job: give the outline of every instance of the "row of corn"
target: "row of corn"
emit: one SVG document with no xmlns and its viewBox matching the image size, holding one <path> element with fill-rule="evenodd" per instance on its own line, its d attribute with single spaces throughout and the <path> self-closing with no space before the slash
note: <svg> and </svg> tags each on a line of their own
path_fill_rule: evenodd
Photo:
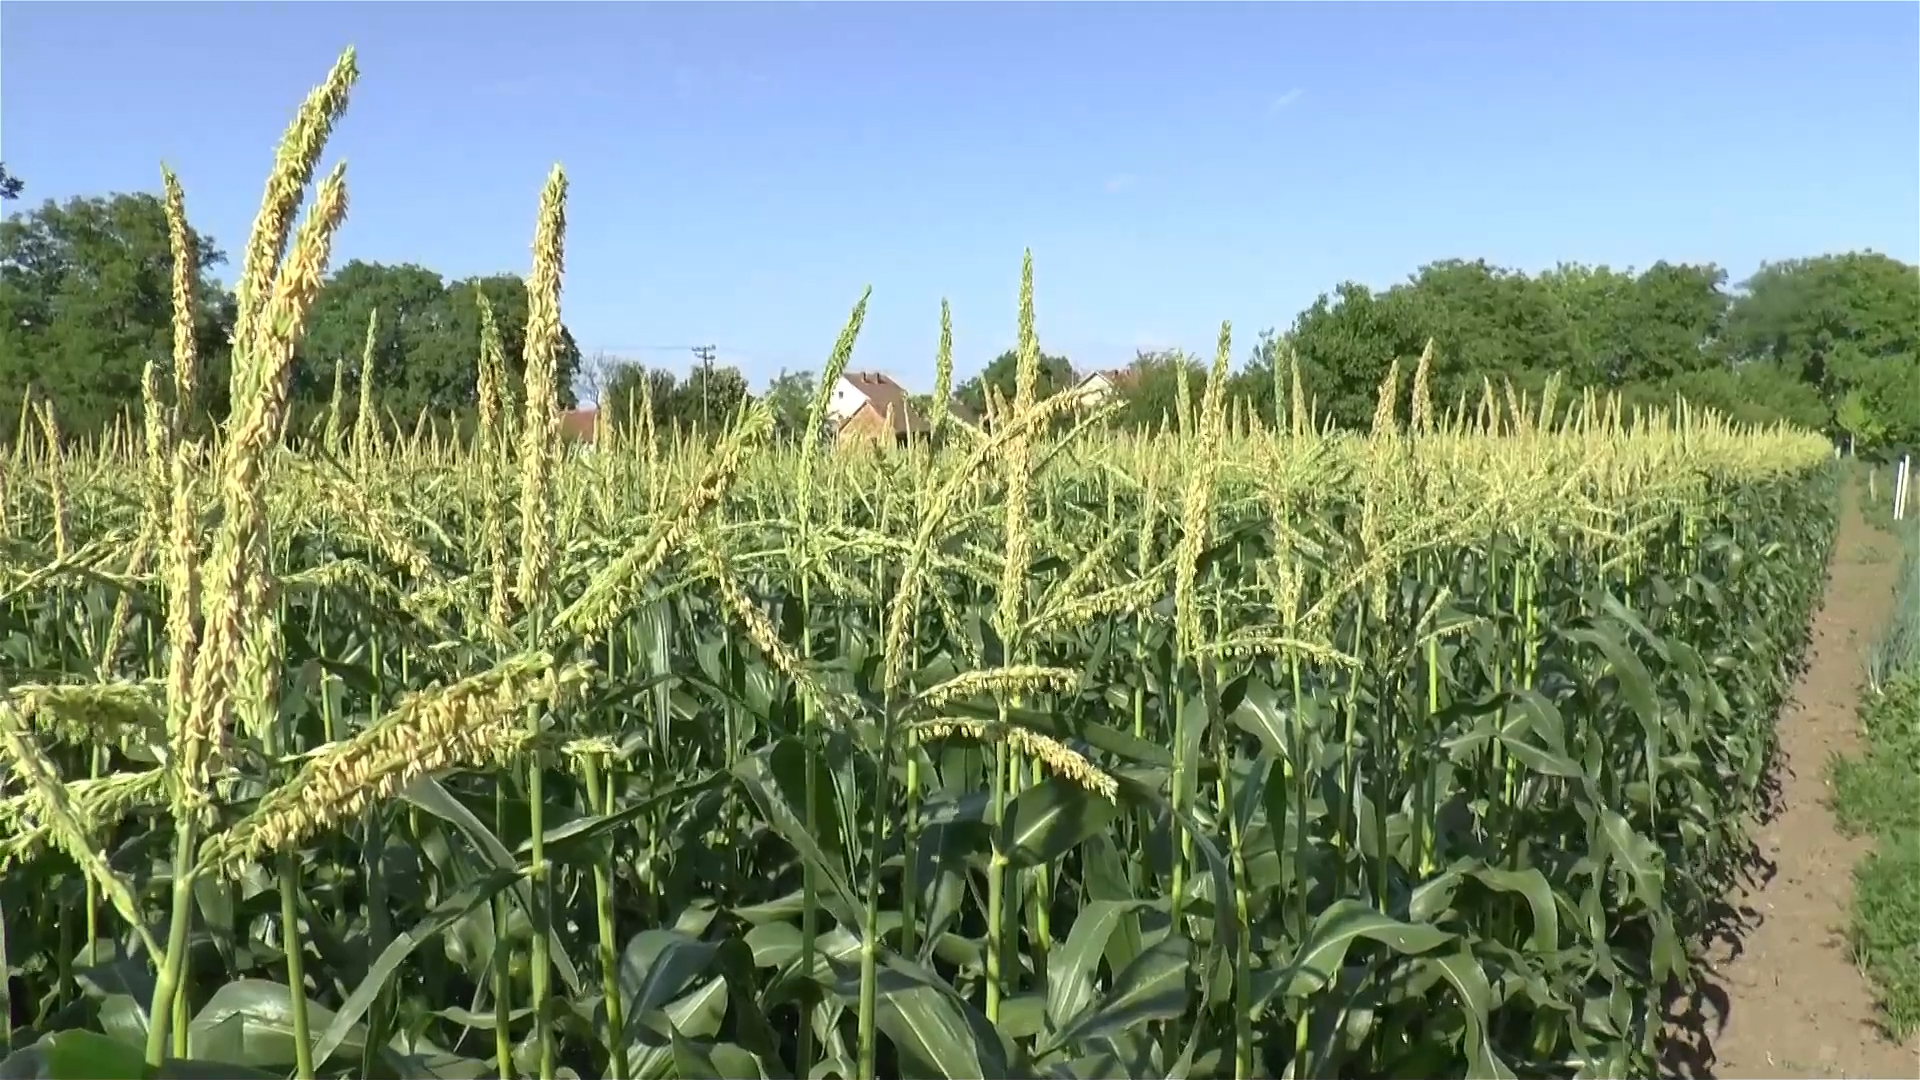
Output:
<svg viewBox="0 0 1920 1080">
<path fill-rule="evenodd" d="M 153 1076 L 202 1058 L 235 1075 L 641 1077 L 1643 1075 L 1657 1052 L 1662 992 L 1688 979 L 1693 945 L 1746 851 L 1740 820 L 1762 795 L 1773 734 L 1831 542 L 1835 485 L 1825 440 L 1799 432 L 1738 430 L 1686 410 L 1636 417 L 1596 394 L 1431 403 L 1427 362 L 1387 377 L 1370 434 L 1324 431 L 1294 372 L 1279 416 L 1226 409 L 1227 328 L 1199 402 L 1152 436 L 1118 436 L 1064 399 L 1039 399 L 1030 263 L 1022 284 L 1017 389 L 980 429 L 940 416 L 937 444 L 891 452 L 769 445 L 769 415 L 753 404 L 711 445 L 609 433 L 590 456 L 562 449 L 553 405 L 566 186 L 556 169 L 539 202 L 525 356 L 504 357 L 489 324 L 475 345 L 480 424 L 459 444 L 385 432 L 337 394 L 323 428 L 287 448 L 287 366 L 346 207 L 342 170 L 328 175 L 298 231 L 291 225 L 356 72 L 349 53 L 303 107 L 276 159 L 239 287 L 231 418 L 209 443 L 191 438 L 177 403 L 195 399 L 191 332 L 152 370 L 137 435 L 74 450 L 45 402 L 0 477 L 0 732 L 8 771 L 0 811 L 6 1046 L 18 1059 Z M 864 315 L 862 298 L 826 365 L 823 388 L 848 364 Z M 167 176 L 177 253 L 186 249 L 184 196 Z M 176 258 L 176 304 L 191 312 L 191 266 Z"/>
</svg>

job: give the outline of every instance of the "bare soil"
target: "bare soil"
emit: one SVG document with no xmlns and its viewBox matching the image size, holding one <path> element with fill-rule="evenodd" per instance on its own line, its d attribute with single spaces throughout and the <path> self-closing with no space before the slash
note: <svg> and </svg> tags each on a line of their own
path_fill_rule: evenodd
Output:
<svg viewBox="0 0 1920 1080">
<path fill-rule="evenodd" d="M 1849 496 L 1839 531 L 1824 601 L 1813 624 L 1808 660 L 1779 724 L 1780 754 L 1771 809 L 1750 828 L 1755 847 L 1749 880 L 1727 900 L 1726 917 L 1712 937 L 1705 987 L 1668 1004 L 1663 1069 L 1671 1076 L 1707 1078 L 1920 1078 L 1920 1040 L 1904 1047 L 1893 1043 L 1875 1025 L 1871 988 L 1848 955 L 1843 935 L 1852 891 L 1852 868 L 1872 842 L 1842 837 L 1827 804 L 1829 759 L 1859 748 L 1858 709 L 1866 654 L 1890 615 L 1899 556 L 1896 542 L 1866 524 Z"/>
</svg>

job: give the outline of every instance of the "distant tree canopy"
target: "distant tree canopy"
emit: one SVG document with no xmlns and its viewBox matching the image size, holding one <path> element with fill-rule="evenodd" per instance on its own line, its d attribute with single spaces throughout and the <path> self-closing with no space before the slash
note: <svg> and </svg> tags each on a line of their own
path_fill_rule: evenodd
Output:
<svg viewBox="0 0 1920 1080">
<path fill-rule="evenodd" d="M 28 390 L 53 403 L 63 433 L 95 435 L 124 413 L 139 414 L 142 371 L 148 361 L 169 373 L 172 353 L 171 256 L 163 205 L 154 194 L 136 193 L 47 203 L 0 223 L 0 427 L 11 440 Z M 384 424 L 410 431 L 425 409 L 439 419 L 475 410 L 479 321 L 475 290 L 487 292 L 515 379 L 521 367 L 527 304 L 523 280 L 512 273 L 449 283 L 428 269 L 353 261 L 328 276 L 309 314 L 289 383 L 297 432 L 324 410 L 333 392 L 335 365 L 344 365 L 344 405 L 350 414 L 358 404 L 360 369 L 370 313 L 380 311 L 373 346 L 373 403 Z M 197 349 L 201 368 L 197 423 L 224 417 L 235 306 L 231 292 L 209 272 L 227 261 L 209 237 L 196 234 Z M 564 327 L 557 379 L 563 405 L 571 405 L 580 353 Z"/>
<path fill-rule="evenodd" d="M 797 441 L 803 437 L 817 391 L 818 377 L 810 371 L 791 372 L 783 370 L 771 383 L 766 393 L 773 416 L 776 436 L 786 441 Z"/>
<path fill-rule="evenodd" d="M 1557 370 L 1571 386 L 1616 390 L 1636 405 L 1669 402 L 1677 395 L 1747 422 L 1787 420 L 1848 439 L 1867 452 L 1920 445 L 1920 269 L 1877 253 L 1849 253 L 1770 263 L 1735 288 L 1719 266 L 1659 262 L 1638 272 L 1570 264 L 1532 275 L 1464 259 L 1434 262 L 1384 291 L 1343 282 L 1296 316 L 1284 332 L 1265 331 L 1233 373 L 1228 394 L 1257 415 L 1272 418 L 1287 400 L 1291 356 L 1321 415 L 1350 428 L 1370 423 L 1379 384 L 1396 358 L 1406 372 L 1432 339 L 1431 393 L 1440 408 L 1478 395 L 1484 378 L 1535 391 Z M 45 202 L 0 223 L 0 435 L 10 439 L 29 391 L 52 401 L 64 432 L 89 435 L 138 410 L 144 364 L 166 369 L 171 357 L 171 259 L 162 204 L 152 193 L 122 193 Z M 379 311 L 372 347 L 372 400 L 384 423 L 410 429 L 421 415 L 462 418 L 475 410 L 480 292 L 490 301 L 516 381 L 522 359 L 527 300 L 522 279 L 513 273 L 453 281 L 426 267 L 353 261 L 330 274 L 310 314 L 292 373 L 295 430 L 305 430 L 332 396 L 336 367 L 342 369 L 345 409 L 354 410 L 369 317 Z M 558 383 L 565 406 L 584 373 L 616 428 L 630 426 L 640 401 L 649 401 L 656 431 L 712 432 L 728 422 L 750 395 L 746 378 L 733 366 L 698 366 L 683 376 L 620 362 L 586 371 L 571 334 L 564 331 Z M 195 235 L 199 280 L 196 328 L 203 375 L 196 424 L 223 416 L 234 298 L 211 272 L 226 260 L 211 238 Z M 1158 425 L 1178 414 L 1182 370 L 1191 406 L 1205 384 L 1206 359 L 1177 351 L 1140 354 L 1131 366 L 1115 422 L 1128 426 Z M 783 439 L 803 435 L 817 375 L 784 371 L 765 389 Z M 979 416 L 989 391 L 1012 398 L 1018 354 L 1010 348 L 956 388 L 955 399 Z M 1079 377 L 1066 357 L 1042 354 L 1037 392 L 1041 398 L 1069 389 Z M 0 164 L 0 198 L 18 199 L 21 181 Z"/>
<path fill-rule="evenodd" d="M 991 387 L 999 398 L 1011 402 L 1015 396 L 1018 361 L 1017 349 L 1009 349 L 990 362 L 981 373 L 961 383 L 955 392 L 959 399 L 977 415 L 986 415 L 987 388 Z M 1077 381 L 1074 369 L 1066 358 L 1042 353 L 1039 363 L 1039 373 L 1035 387 L 1036 398 L 1043 399 L 1073 387 Z"/>
<path fill-rule="evenodd" d="M 331 273 L 308 316 L 305 334 L 297 350 L 292 375 L 292 395 L 301 419 L 310 420 L 331 398 L 336 363 L 344 366 L 345 408 L 357 408 L 361 368 L 370 318 L 378 311 L 372 351 L 372 400 L 384 423 L 409 430 L 424 410 L 434 417 L 461 416 L 477 408 L 477 359 L 480 334 L 478 292 L 487 296 L 502 343 L 510 383 L 517 388 L 523 377 L 527 300 L 524 282 L 517 274 L 503 274 L 448 282 L 431 270 L 412 264 L 393 266 L 355 260 Z M 563 327 L 556 379 L 563 408 L 574 404 L 573 386 L 582 358 L 569 330 Z"/>
<path fill-rule="evenodd" d="M 655 433 L 682 432 L 705 435 L 725 429 L 750 397 L 746 378 L 732 365 L 699 365 L 682 378 L 670 371 L 617 361 L 612 367 L 600 391 L 600 406 L 608 411 L 609 425 L 618 432 L 632 432 L 646 409 Z"/>
<path fill-rule="evenodd" d="M 111 423 L 116 414 L 141 402 L 142 371 L 149 360 L 170 369 L 172 345 L 171 255 L 164 209 L 157 196 L 142 193 L 44 203 L 39 209 L 0 221 L 0 420 L 10 439 L 28 389 L 53 402 L 63 432 L 92 433 Z M 235 315 L 232 300 L 207 271 L 226 261 L 209 236 L 192 234 L 200 274 L 196 326 L 203 373 L 196 415 L 224 415 L 227 342 Z"/>
<path fill-rule="evenodd" d="M 1263 341 L 1256 363 L 1278 345 L 1298 356 L 1305 385 L 1321 410 L 1341 425 L 1359 427 L 1369 423 L 1380 383 L 1395 358 L 1407 372 L 1430 338 L 1436 347 L 1429 382 L 1436 403 L 1451 404 L 1462 392 L 1476 397 L 1483 378 L 1512 380 L 1517 389 L 1537 389 L 1556 370 L 1576 389 L 1589 386 L 1617 391 L 1636 404 L 1651 404 L 1680 396 L 1747 422 L 1789 421 L 1837 434 L 1852 433 L 1864 448 L 1920 444 L 1920 269 L 1876 253 L 1855 253 L 1767 264 L 1735 293 L 1718 267 L 1658 263 L 1639 274 L 1567 264 L 1533 277 L 1475 262 L 1430 263 L 1402 284 L 1377 292 L 1346 282 L 1301 313 L 1284 336 Z"/>
</svg>

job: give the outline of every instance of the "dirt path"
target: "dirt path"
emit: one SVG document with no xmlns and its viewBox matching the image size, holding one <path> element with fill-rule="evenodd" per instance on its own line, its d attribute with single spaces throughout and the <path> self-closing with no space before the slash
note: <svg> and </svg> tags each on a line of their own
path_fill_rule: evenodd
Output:
<svg viewBox="0 0 1920 1080">
<path fill-rule="evenodd" d="M 1757 850 L 1753 877 L 1745 888 L 1729 898 L 1728 922 L 1713 944 L 1707 991 L 1670 1007 L 1666 1064 L 1672 1074 L 1685 1077 L 1755 1078 L 1759 1077 L 1920 1078 L 1920 1046 L 1901 1047 L 1888 1042 L 1871 1023 L 1875 1006 L 1867 982 L 1848 957 L 1842 937 L 1852 890 L 1851 870 L 1871 842 L 1841 838 L 1827 805 L 1827 763 L 1834 752 L 1850 752 L 1858 746 L 1858 703 L 1865 653 L 1888 619 L 1898 564 L 1898 544 L 1862 521 L 1850 493 L 1840 528 L 1824 605 L 1815 617 L 1808 664 L 1780 721 L 1781 756 L 1774 812 L 1751 828 Z"/>
</svg>

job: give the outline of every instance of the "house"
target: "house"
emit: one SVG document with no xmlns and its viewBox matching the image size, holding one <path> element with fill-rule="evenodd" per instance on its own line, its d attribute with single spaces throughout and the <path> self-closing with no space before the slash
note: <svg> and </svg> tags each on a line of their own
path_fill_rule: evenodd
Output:
<svg viewBox="0 0 1920 1080">
<path fill-rule="evenodd" d="M 593 408 L 577 408 L 561 411 L 560 416 L 559 431 L 563 440 L 577 441 L 590 446 L 597 441 L 598 410 Z"/>
<path fill-rule="evenodd" d="M 890 437 L 898 444 L 905 444 L 915 437 L 925 436 L 929 429 L 927 421 L 912 408 L 906 389 L 886 375 L 874 372 L 849 372 L 844 373 L 834 387 L 829 399 L 827 414 L 837 436 L 881 441 Z"/>
<path fill-rule="evenodd" d="M 1117 393 L 1131 387 L 1137 378 L 1137 373 L 1131 369 L 1108 369 L 1094 372 L 1085 377 L 1068 392 L 1078 399 L 1079 405 L 1084 408 L 1094 408 L 1105 404 Z"/>
</svg>

